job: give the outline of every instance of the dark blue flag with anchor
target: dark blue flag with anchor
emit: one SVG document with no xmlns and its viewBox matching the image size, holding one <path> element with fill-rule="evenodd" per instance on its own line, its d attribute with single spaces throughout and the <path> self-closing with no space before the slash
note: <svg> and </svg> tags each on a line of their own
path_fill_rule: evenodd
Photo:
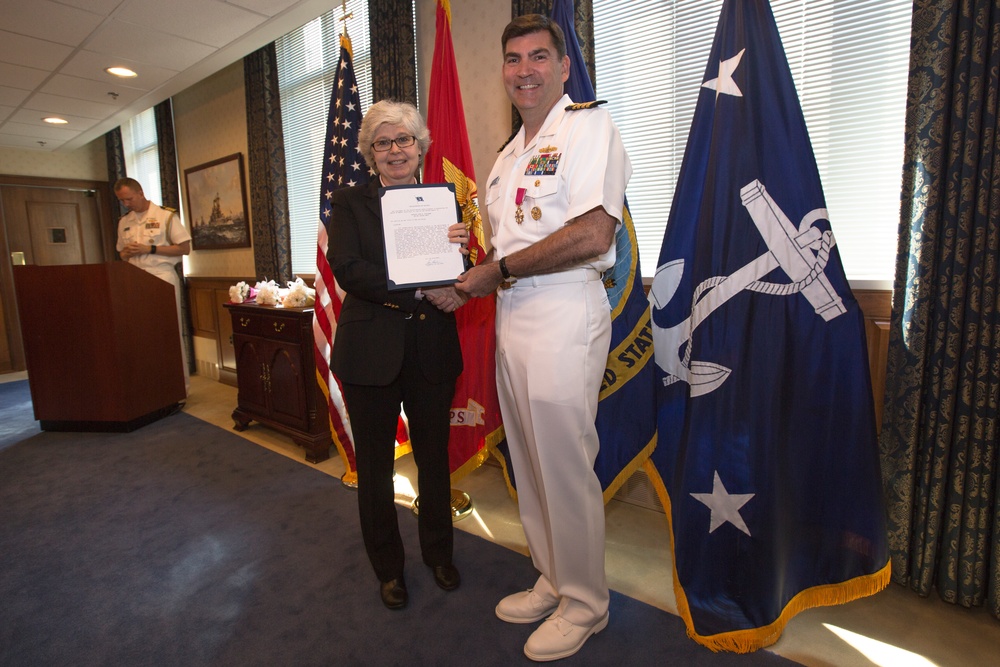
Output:
<svg viewBox="0 0 1000 667">
<path fill-rule="evenodd" d="M 807 608 L 844 602 L 879 591 L 888 583 L 889 571 L 873 406 L 863 319 L 844 274 L 803 115 L 769 4 L 763 0 L 728 0 L 724 3 L 698 101 L 650 295 L 658 391 L 658 445 L 652 456 L 670 524 L 678 608 L 693 639 L 716 650 L 751 651 L 775 642 L 790 617 Z"/>
</svg>

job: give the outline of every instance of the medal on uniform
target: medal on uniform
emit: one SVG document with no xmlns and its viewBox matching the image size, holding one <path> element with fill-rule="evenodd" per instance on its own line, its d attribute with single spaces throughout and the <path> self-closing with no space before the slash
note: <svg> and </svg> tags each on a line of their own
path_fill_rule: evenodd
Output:
<svg viewBox="0 0 1000 667">
<path fill-rule="evenodd" d="M 531 209 L 531 215 L 532 219 L 536 221 L 540 220 L 542 213 L 539 207 L 536 206 Z"/>
<path fill-rule="evenodd" d="M 524 213 L 521 207 L 523 203 L 526 193 L 526 188 L 518 188 L 516 192 L 515 201 L 517 208 L 514 217 L 517 224 L 522 224 L 524 219 Z"/>
</svg>

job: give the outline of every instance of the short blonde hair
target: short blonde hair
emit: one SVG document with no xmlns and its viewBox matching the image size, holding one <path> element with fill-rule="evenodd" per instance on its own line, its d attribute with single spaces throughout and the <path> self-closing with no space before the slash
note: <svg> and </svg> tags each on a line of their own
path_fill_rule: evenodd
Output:
<svg viewBox="0 0 1000 667">
<path fill-rule="evenodd" d="M 369 167 L 377 173 L 377 169 L 372 146 L 374 136 L 379 127 L 384 124 L 397 125 L 402 127 L 416 138 L 420 156 L 419 165 L 423 167 L 423 159 L 426 152 L 431 143 L 430 134 L 425 122 L 414 105 L 407 102 L 400 102 L 393 100 L 381 100 L 370 107 L 364 116 L 359 133 L 359 149 Z"/>
</svg>

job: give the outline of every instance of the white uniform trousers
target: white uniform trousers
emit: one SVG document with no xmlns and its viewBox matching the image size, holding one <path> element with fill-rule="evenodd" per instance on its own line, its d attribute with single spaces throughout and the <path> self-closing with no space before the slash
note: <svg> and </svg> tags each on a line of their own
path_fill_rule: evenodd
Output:
<svg viewBox="0 0 1000 667">
<path fill-rule="evenodd" d="M 607 359 L 611 335 L 609 302 L 599 273 L 593 269 L 578 269 L 561 273 L 519 279 L 512 288 L 499 291 L 497 303 L 497 379 L 499 399 L 516 484 L 520 516 L 534 565 L 542 575 L 536 587 L 542 595 L 553 589 L 561 598 L 558 611 L 567 621 L 586 625 L 603 616 L 608 609 L 609 595 L 605 572 L 605 519 L 602 489 L 593 468 L 599 445 L 595 422 L 599 393 Z"/>
<path fill-rule="evenodd" d="M 163 267 L 149 268 L 140 267 L 149 273 L 171 284 L 174 289 L 175 295 L 175 301 L 182 356 L 182 362 L 186 393 L 190 393 L 190 378 L 187 346 L 185 345 L 182 314 L 181 308 L 182 288 L 180 278 L 172 265 L 164 265 Z"/>
</svg>

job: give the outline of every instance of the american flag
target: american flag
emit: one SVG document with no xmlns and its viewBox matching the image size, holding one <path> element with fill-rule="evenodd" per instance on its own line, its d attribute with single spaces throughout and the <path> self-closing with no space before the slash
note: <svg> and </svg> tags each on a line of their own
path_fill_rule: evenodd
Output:
<svg viewBox="0 0 1000 667">
<path fill-rule="evenodd" d="M 344 483 L 356 483 L 355 457 L 349 419 L 339 383 L 330 370 L 328 365 L 344 293 L 337 285 L 327 259 L 328 241 L 328 227 L 332 211 L 331 202 L 333 191 L 341 187 L 366 184 L 369 180 L 369 171 L 358 148 L 358 134 L 362 119 L 360 99 L 352 62 L 352 48 L 350 39 L 345 35 L 341 35 L 340 59 L 330 101 L 323 164 L 317 250 L 317 266 L 315 282 L 316 300 L 313 325 L 317 376 L 321 389 L 328 400 L 332 437 L 346 468 Z"/>
</svg>

